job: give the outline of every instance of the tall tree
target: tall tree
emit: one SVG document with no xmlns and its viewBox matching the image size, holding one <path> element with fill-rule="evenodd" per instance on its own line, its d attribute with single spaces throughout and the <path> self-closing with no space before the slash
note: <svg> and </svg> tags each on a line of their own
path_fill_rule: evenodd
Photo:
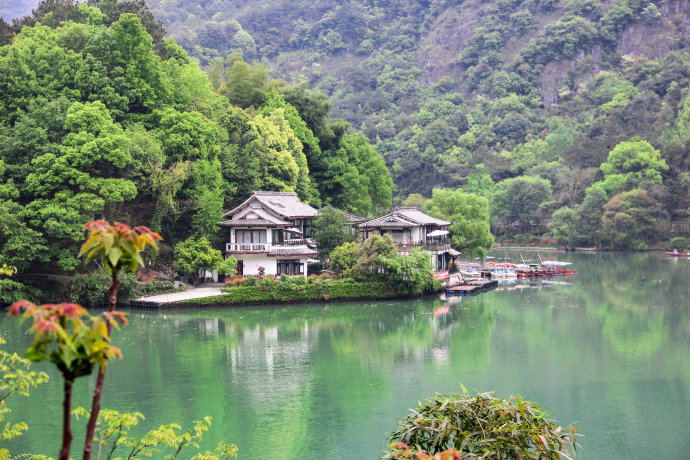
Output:
<svg viewBox="0 0 690 460">
<path fill-rule="evenodd" d="M 244 108 L 253 107 L 258 108 L 263 104 L 268 87 L 268 69 L 261 64 L 251 66 L 242 60 L 237 60 L 232 65 L 227 75 L 225 86 L 220 88 L 220 93 L 228 98 L 231 104 Z"/>
<path fill-rule="evenodd" d="M 331 206 L 327 206 L 319 210 L 318 215 L 314 218 L 312 226 L 313 230 L 312 237 L 316 241 L 321 261 L 326 261 L 329 257 L 331 252 L 338 246 L 354 240 L 355 236 L 345 213 Z"/>
<path fill-rule="evenodd" d="M 489 219 L 489 203 L 485 197 L 463 192 L 461 188 L 456 190 L 448 189 L 434 189 L 432 198 L 428 200 L 425 205 L 426 212 L 433 216 L 447 220 L 451 222 L 450 230 L 453 247 L 462 252 L 466 257 L 483 256 L 493 247 L 494 239 L 490 232 Z"/>
<path fill-rule="evenodd" d="M 646 191 L 639 189 L 632 190 L 615 195 L 604 207 L 604 213 L 602 217 L 603 233 L 614 249 L 645 249 L 651 244 L 658 242 L 661 228 L 668 215 L 657 200 Z"/>
<path fill-rule="evenodd" d="M 493 222 L 497 223 L 501 222 L 503 226 L 518 223 L 522 233 L 533 230 L 539 227 L 545 215 L 544 206 L 549 204 L 551 197 L 551 185 L 548 180 L 530 176 L 521 176 L 516 178 L 507 179 L 496 184 L 492 197 L 491 210 L 491 217 Z"/>
<path fill-rule="evenodd" d="M 605 177 L 605 180 L 612 176 L 620 175 L 625 177 L 630 187 L 638 185 L 644 181 L 658 183 L 662 183 L 662 174 L 669 169 L 667 164 L 661 157 L 660 152 L 645 140 L 636 137 L 626 141 L 620 142 L 609 154 L 607 161 L 603 163 L 600 168 Z"/>
</svg>

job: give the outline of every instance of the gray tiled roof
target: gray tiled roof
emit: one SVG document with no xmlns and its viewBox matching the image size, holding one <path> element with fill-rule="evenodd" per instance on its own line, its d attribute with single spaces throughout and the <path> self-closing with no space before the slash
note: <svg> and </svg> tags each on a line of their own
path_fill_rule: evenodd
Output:
<svg viewBox="0 0 690 460">
<path fill-rule="evenodd" d="M 318 251 L 312 249 L 305 245 L 303 246 L 299 246 L 279 247 L 273 246 L 267 256 L 274 256 L 272 257 L 281 256 L 314 256 L 318 255 Z"/>
<path fill-rule="evenodd" d="M 421 225 L 426 225 L 449 226 L 450 222 L 432 217 L 421 212 L 414 208 L 400 208 L 400 209 L 381 217 L 363 223 L 359 225 L 360 227 L 377 228 L 404 228 L 415 227 Z"/>
<path fill-rule="evenodd" d="M 234 220 L 226 220 L 219 223 L 220 227 L 274 227 L 278 225 L 274 222 L 266 219 L 242 219 Z"/>
<path fill-rule="evenodd" d="M 248 212 L 241 216 L 234 215 L 232 219 L 224 221 L 219 224 L 222 227 L 241 227 L 245 226 L 250 227 L 254 227 L 258 226 L 263 227 L 287 226 L 292 225 L 292 223 L 279 218 L 273 215 L 259 207 L 253 208 Z M 248 215 L 256 215 L 256 218 L 247 218 Z"/>
<path fill-rule="evenodd" d="M 387 215 L 359 224 L 359 227 L 387 228 L 409 228 L 418 226 L 419 224 L 411 221 L 403 217 L 392 214 Z"/>
<path fill-rule="evenodd" d="M 279 192 L 255 191 L 251 197 L 234 209 L 225 214 L 224 217 L 229 217 L 253 203 L 259 203 L 268 211 L 285 219 L 304 218 L 314 217 L 317 213 L 316 209 L 300 201 L 294 192 Z"/>
<path fill-rule="evenodd" d="M 450 225 L 450 222 L 441 219 L 435 218 L 419 211 L 418 209 L 414 208 L 399 208 L 396 212 L 406 217 L 423 225 L 432 225 L 445 226 Z"/>
</svg>

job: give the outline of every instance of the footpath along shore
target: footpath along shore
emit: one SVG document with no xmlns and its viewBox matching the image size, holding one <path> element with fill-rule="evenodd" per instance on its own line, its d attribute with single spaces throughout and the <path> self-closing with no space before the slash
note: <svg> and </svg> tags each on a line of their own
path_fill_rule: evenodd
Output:
<svg viewBox="0 0 690 460">
<path fill-rule="evenodd" d="M 187 290 L 182 292 L 175 292 L 138 298 L 130 300 L 130 306 L 135 307 L 156 307 L 168 304 L 178 303 L 183 301 L 223 295 L 221 288 L 225 285 L 222 283 L 207 283 L 200 287 L 188 286 Z"/>
</svg>

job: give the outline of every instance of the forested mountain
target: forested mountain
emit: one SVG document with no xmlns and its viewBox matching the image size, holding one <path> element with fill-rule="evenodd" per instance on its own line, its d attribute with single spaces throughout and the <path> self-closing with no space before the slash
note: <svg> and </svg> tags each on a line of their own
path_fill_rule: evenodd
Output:
<svg viewBox="0 0 690 460">
<path fill-rule="evenodd" d="M 394 199 L 400 202 L 413 192 L 430 198 L 433 187 L 458 188 L 490 198 L 492 231 L 502 239 L 550 233 L 564 244 L 638 249 L 670 244 L 686 247 L 690 209 L 690 107 L 689 4 L 687 0 L 564 0 L 312 1 L 148 0 L 92 0 L 84 5 L 67 0 L 45 0 L 27 17 L 0 23 L 0 135 L 2 218 L 0 259 L 27 271 L 49 259 L 67 271 L 76 265 L 73 249 L 83 219 L 99 216 L 154 226 L 172 243 L 193 233 L 212 233 L 217 215 L 256 188 L 293 190 L 312 204 L 328 203 L 363 214 L 380 212 L 392 202 L 389 169 L 395 182 Z"/>
<path fill-rule="evenodd" d="M 672 229 L 687 229 L 690 200 L 690 157 L 688 153 L 690 102 L 686 102 L 690 72 L 690 58 L 686 54 L 690 32 L 688 0 L 454 0 L 411 1 L 403 0 L 262 0 L 146 0 L 177 42 L 200 60 L 218 86 L 236 52 L 249 61 L 263 62 L 276 76 L 294 83 L 304 82 L 326 94 L 334 106 L 333 112 L 364 132 L 384 158 L 393 175 L 398 200 L 413 192 L 429 197 L 434 186 L 457 187 L 492 197 L 492 220 L 495 232 L 544 233 L 544 220 L 560 209 L 554 231 L 573 244 L 643 247 L 663 241 Z M 638 156 L 609 169 L 600 167 L 619 143 L 631 141 L 620 148 Z M 619 235 L 630 219 L 640 225 L 632 234 Z M 660 173 L 631 177 L 647 166 Z M 613 188 L 609 175 L 625 177 Z M 590 188 L 608 179 L 607 186 Z"/>
<path fill-rule="evenodd" d="M 367 216 L 391 206 L 393 183 L 385 164 L 364 135 L 349 131 L 349 124 L 341 119 L 329 119 L 330 105 L 323 95 L 310 93 L 304 85 L 294 86 L 269 79 L 264 68 L 252 67 L 236 56 L 216 92 L 207 75 L 173 40 L 163 41 L 164 30 L 141 1 L 80 4 L 67 0 L 42 1 L 32 15 L 8 24 L 1 20 L 3 45 L 0 52 L 0 263 L 15 267 L 20 275 L 30 273 L 72 273 L 80 268 L 77 248 L 84 236 L 83 223 L 98 218 L 149 226 L 165 237 L 164 256 L 175 242 L 200 234 L 220 243 L 218 223 L 224 211 L 243 201 L 255 190 L 295 191 L 300 199 L 315 206 L 329 204 Z M 17 284 L 0 278 L 0 302 L 17 296 Z"/>
</svg>

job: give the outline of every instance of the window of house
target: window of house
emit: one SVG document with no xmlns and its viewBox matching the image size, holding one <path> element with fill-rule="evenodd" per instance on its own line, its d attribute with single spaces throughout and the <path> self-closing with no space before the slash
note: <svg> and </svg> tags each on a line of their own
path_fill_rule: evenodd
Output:
<svg viewBox="0 0 690 460">
<path fill-rule="evenodd" d="M 266 230 L 241 230 L 237 229 L 236 232 L 236 243 L 241 244 L 266 243 Z"/>
<path fill-rule="evenodd" d="M 302 265 L 299 259 L 283 259 L 277 261 L 277 274 L 298 275 L 303 274 Z"/>
<path fill-rule="evenodd" d="M 272 240 L 273 244 L 278 244 L 283 242 L 284 240 L 284 235 L 282 230 L 272 230 Z"/>
</svg>

